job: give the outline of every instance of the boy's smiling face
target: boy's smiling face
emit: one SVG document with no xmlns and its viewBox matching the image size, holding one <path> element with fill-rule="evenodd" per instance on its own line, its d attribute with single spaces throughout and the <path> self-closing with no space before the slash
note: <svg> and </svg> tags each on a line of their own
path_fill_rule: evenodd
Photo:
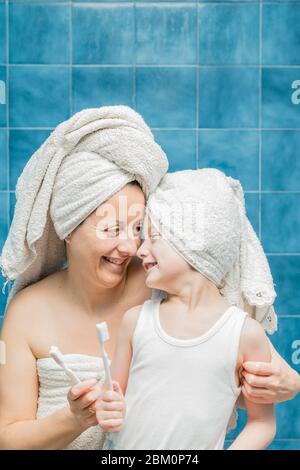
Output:
<svg viewBox="0 0 300 470">
<path fill-rule="evenodd" d="M 173 283 L 178 284 L 178 279 L 193 268 L 173 249 L 167 241 L 156 228 L 151 221 L 150 217 L 146 215 L 144 220 L 143 231 L 143 236 L 144 240 L 137 252 L 137 256 L 141 259 L 145 270 L 146 276 L 145 282 L 148 287 L 164 290 L 167 292 L 171 292 Z"/>
</svg>

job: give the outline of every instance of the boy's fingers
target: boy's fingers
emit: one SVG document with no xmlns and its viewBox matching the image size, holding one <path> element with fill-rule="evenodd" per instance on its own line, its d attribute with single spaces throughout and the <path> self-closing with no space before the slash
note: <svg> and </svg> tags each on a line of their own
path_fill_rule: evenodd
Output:
<svg viewBox="0 0 300 470">
<path fill-rule="evenodd" d="M 113 383 L 113 390 L 118 393 L 122 395 L 122 390 L 120 384 L 116 381 L 111 382 Z"/>
<path fill-rule="evenodd" d="M 120 401 L 116 401 L 106 402 L 101 400 L 97 400 L 95 403 L 95 408 L 99 410 L 104 410 L 108 411 L 112 410 L 123 411 L 125 407 L 125 406 L 124 402 Z"/>
<path fill-rule="evenodd" d="M 106 430 L 108 428 L 113 428 L 117 426 L 119 426 L 123 423 L 123 419 L 109 419 L 104 421 L 98 420 L 100 426 L 105 426 Z"/>
<path fill-rule="evenodd" d="M 98 420 L 107 422 L 112 419 L 121 419 L 123 418 L 122 413 L 121 411 L 107 411 L 101 410 L 103 411 L 97 412 L 97 416 Z"/>
<path fill-rule="evenodd" d="M 108 411 L 112 410 L 123 411 L 125 406 L 124 407 L 124 402 L 120 401 L 114 401 L 112 402 L 103 402 L 103 408 L 101 408 Z"/>
<path fill-rule="evenodd" d="M 101 392 L 101 396 L 100 396 L 103 401 L 119 401 L 120 399 L 120 393 L 116 392 L 117 391 L 106 390 Z"/>
</svg>

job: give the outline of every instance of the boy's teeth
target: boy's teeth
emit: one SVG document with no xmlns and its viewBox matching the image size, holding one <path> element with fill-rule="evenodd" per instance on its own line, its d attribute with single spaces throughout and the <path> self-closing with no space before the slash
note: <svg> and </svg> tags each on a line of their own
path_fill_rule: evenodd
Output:
<svg viewBox="0 0 300 470">
<path fill-rule="evenodd" d="M 155 263 L 149 263 L 148 268 L 149 269 L 156 265 L 157 265 L 156 261 Z"/>
</svg>

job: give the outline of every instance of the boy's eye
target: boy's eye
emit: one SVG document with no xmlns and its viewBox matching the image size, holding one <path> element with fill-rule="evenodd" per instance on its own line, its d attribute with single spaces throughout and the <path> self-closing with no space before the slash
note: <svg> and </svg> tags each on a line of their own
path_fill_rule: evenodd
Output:
<svg viewBox="0 0 300 470">
<path fill-rule="evenodd" d="M 153 233 L 150 235 L 150 239 L 156 239 L 160 238 L 160 234 L 158 233 Z"/>
</svg>

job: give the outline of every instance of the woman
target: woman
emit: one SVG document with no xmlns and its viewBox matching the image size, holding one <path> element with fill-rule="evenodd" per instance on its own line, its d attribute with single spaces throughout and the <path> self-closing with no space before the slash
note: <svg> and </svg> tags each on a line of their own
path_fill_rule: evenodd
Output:
<svg viewBox="0 0 300 470">
<path fill-rule="evenodd" d="M 151 131 L 140 116 L 132 109 L 122 106 L 114 106 L 82 111 L 60 125 L 29 161 L 18 181 L 16 191 L 17 201 L 13 222 L 2 253 L 2 267 L 7 279 L 16 279 L 8 299 L 8 306 L 1 336 L 6 345 L 7 364 L 1 367 L 0 417 L 0 448 L 51 449 L 68 448 L 99 448 L 103 438 L 96 423 L 93 405 L 98 389 L 89 397 L 87 393 L 95 383 L 85 380 L 103 377 L 103 367 L 99 355 L 99 347 L 95 332 L 95 323 L 107 321 L 111 337 L 107 345 L 109 357 L 113 354 L 116 334 L 122 315 L 127 308 L 148 298 L 151 292 L 145 287 L 143 273 L 134 256 L 139 244 L 139 235 L 146 198 L 169 168 L 167 158 L 162 150 L 154 141 Z M 50 345 L 57 345 L 67 355 L 66 360 L 83 382 L 78 388 L 79 395 L 75 395 L 76 388 L 67 396 L 70 385 L 64 374 L 53 362 L 48 353 Z M 67 269 L 62 269 L 67 258 Z"/>
<path fill-rule="evenodd" d="M 129 108 L 121 106 L 82 111 L 59 126 L 27 164 L 17 186 L 17 202 L 14 219 L 2 255 L 3 273 L 15 282 L 8 299 L 9 304 L 2 331 L 2 338 L 6 343 L 7 362 L 0 370 L 0 449 L 96 449 L 101 448 L 104 437 L 96 423 L 94 405 L 99 393 L 95 379 L 103 381 L 103 371 L 94 324 L 105 320 L 109 325 L 110 338 L 106 345 L 109 357 L 113 356 L 117 334 L 122 316 L 127 309 L 150 298 L 151 292 L 145 287 L 143 270 L 135 255 L 140 245 L 139 231 L 142 220 L 145 201 L 167 170 L 167 160 L 161 149 L 153 140 L 151 132 L 139 115 Z M 288 365 L 274 351 L 275 373 L 270 367 L 267 390 L 259 391 L 263 399 L 277 401 L 291 397 L 298 385 Z M 72 388 L 66 377 L 48 356 L 49 347 L 54 344 L 60 347 L 68 363 L 83 381 Z M 63 270 L 63 263 L 67 258 L 67 268 Z M 282 384 L 277 388 L 278 376 Z M 282 361 L 279 370 L 277 361 Z"/>
</svg>

